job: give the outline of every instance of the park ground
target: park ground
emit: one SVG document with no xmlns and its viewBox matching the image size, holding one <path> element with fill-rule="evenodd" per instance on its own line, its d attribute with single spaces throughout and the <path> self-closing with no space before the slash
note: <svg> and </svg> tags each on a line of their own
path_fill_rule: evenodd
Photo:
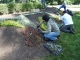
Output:
<svg viewBox="0 0 80 60">
<path fill-rule="evenodd" d="M 0 60 L 35 60 L 43 58 L 50 54 L 49 51 L 48 51 L 44 48 L 43 43 L 37 45 L 32 47 L 28 47 L 25 43 L 25 37 L 24 36 L 21 32 L 23 29 L 15 27 L 0 27 L 0 52 L 1 50 L 0 55 Z M 56 10 L 53 8 L 46 8 L 48 9 L 43 10 L 45 9 L 42 10 L 43 14 L 36 14 L 28 16 L 29 19 L 34 21 L 35 24 L 38 20 L 37 19 L 37 17 L 45 15 L 44 14 L 44 12 L 54 13 L 52 12 Z M 11 14 L 7 15 L 1 15 L 0 18 L 13 18 L 18 16 L 21 14 Z"/>
<path fill-rule="evenodd" d="M 44 48 L 42 43 L 37 45 L 38 46 L 30 47 L 26 46 L 25 43 L 25 39 L 22 33 L 21 34 L 22 29 L 21 28 L 11 27 L 0 27 L 0 60 L 42 60 L 40 59 L 44 60 L 44 57 L 48 55 L 50 55 L 50 53 Z M 6 15 L 3 17 L 13 17 L 11 18 L 16 17 L 12 15 L 6 16 Z M 51 13 L 52 11 L 53 13 L 53 9 L 51 12 L 51 9 L 47 9 L 47 11 Z M 63 46 L 67 45 L 68 47 L 67 43 L 65 44 L 64 44 L 67 40 L 66 39 L 68 38 L 66 38 L 63 44 L 65 45 Z M 70 38 L 75 37 L 74 40 L 77 36 L 76 37 L 73 35 L 69 35 L 72 37 Z M 75 10 L 76 11 L 77 11 L 76 7 Z M 71 57 L 72 57 L 72 56 L 70 53 Z M 65 54 L 64 58 L 66 56 Z M 57 58 L 58 57 L 54 58 L 57 59 Z M 76 42 L 78 41 L 77 39 Z M 50 7 L 52 7 L 51 5 Z M 59 42 L 61 42 L 60 40 Z M 66 51 L 65 53 L 67 53 Z M 64 36 L 64 33 L 63 34 Z M 79 53 L 78 54 L 79 56 Z"/>
</svg>

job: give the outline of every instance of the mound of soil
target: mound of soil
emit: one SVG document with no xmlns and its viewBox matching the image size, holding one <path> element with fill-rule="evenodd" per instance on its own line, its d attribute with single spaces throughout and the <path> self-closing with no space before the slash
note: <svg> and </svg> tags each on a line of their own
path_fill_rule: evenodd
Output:
<svg viewBox="0 0 80 60">
<path fill-rule="evenodd" d="M 43 39 L 43 34 L 42 34 L 36 29 L 30 26 L 27 26 L 24 31 L 21 32 L 24 34 L 24 35 L 26 39 L 26 43 L 28 46 L 32 46 L 36 45 L 40 43 L 42 43 Z"/>
</svg>

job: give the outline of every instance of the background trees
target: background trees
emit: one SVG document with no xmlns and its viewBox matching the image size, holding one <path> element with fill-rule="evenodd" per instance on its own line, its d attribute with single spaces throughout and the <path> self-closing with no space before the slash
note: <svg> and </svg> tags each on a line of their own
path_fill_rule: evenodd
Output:
<svg viewBox="0 0 80 60">
<path fill-rule="evenodd" d="M 42 0 L 0 0 L 0 3 L 11 3 L 9 2 L 21 3 L 34 2 L 40 2 Z M 46 0 L 47 4 L 52 5 L 59 4 L 60 5 L 61 4 L 63 0 Z M 66 0 L 68 4 L 80 4 L 80 0 Z"/>
</svg>

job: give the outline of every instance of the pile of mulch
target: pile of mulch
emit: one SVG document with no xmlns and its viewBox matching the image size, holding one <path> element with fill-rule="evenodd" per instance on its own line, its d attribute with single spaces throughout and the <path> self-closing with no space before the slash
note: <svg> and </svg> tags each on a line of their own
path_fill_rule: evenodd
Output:
<svg viewBox="0 0 80 60">
<path fill-rule="evenodd" d="M 36 29 L 30 26 L 26 26 L 25 30 L 21 32 L 24 34 L 24 35 L 26 39 L 26 45 L 31 46 L 33 46 L 43 42 L 43 34 L 42 34 Z"/>
</svg>

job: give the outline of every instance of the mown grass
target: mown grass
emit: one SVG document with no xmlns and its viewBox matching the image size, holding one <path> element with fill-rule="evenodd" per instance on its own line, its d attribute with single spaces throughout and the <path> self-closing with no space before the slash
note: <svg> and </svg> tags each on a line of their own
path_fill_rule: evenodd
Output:
<svg viewBox="0 0 80 60">
<path fill-rule="evenodd" d="M 75 36 L 74 34 L 72 34 L 61 32 L 61 35 L 59 41 L 56 42 L 56 44 L 58 44 L 62 46 L 63 50 L 63 52 L 57 56 L 53 55 L 55 54 L 51 54 L 47 56 L 46 56 L 45 60 L 80 60 L 80 14 L 77 14 L 73 16 L 74 25 L 76 32 Z"/>
</svg>

